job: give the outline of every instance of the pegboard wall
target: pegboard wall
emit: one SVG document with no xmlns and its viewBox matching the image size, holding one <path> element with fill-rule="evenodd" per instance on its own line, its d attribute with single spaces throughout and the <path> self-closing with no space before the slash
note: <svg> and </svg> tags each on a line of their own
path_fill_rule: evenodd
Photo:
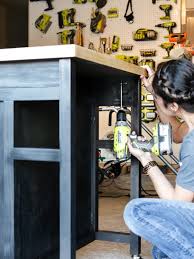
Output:
<svg viewBox="0 0 194 259">
<path fill-rule="evenodd" d="M 127 0 L 107 0 L 107 4 L 100 11 L 107 16 L 108 9 L 117 7 L 119 11 L 119 18 L 107 18 L 107 25 L 103 33 L 96 34 L 90 31 L 90 24 L 92 8 L 96 8 L 95 3 L 86 2 L 85 4 L 72 4 L 73 0 L 54 0 L 52 2 L 54 9 L 45 13 L 52 15 L 52 24 L 46 34 L 44 34 L 35 28 L 34 22 L 44 11 L 47 5 L 45 1 L 35 2 L 29 2 L 29 46 L 55 45 L 59 44 L 59 41 L 57 33 L 63 30 L 58 27 L 58 17 L 57 12 L 69 8 L 76 8 L 75 21 L 83 22 L 87 25 L 84 29 L 84 46 L 88 47 L 89 42 L 93 42 L 96 49 L 98 49 L 100 37 L 111 37 L 111 41 L 114 34 L 115 35 L 120 37 L 120 44 L 132 44 L 133 48 L 132 51 L 122 51 L 120 47 L 119 50 L 116 54 L 124 54 L 130 56 L 134 55 L 140 57 L 139 60 L 141 60 L 139 49 L 156 49 L 157 53 L 156 57 L 152 57 L 157 63 L 162 61 L 164 56 L 166 56 L 166 51 L 160 47 L 161 43 L 168 40 L 163 37 L 168 34 L 167 30 L 163 28 L 155 28 L 155 25 L 167 21 L 160 20 L 160 16 L 164 16 L 164 12 L 159 9 L 159 4 L 170 4 L 174 7 L 171 11 L 171 21 L 177 22 L 177 27 L 174 28 L 174 32 L 180 32 L 181 22 L 181 0 L 177 0 L 177 5 L 173 0 L 169 1 L 165 0 L 158 0 L 156 4 L 152 4 L 152 0 L 132 0 L 133 4 L 134 17 L 134 23 L 130 24 L 125 20 L 124 15 L 127 3 Z M 155 29 L 158 33 L 157 40 L 149 41 L 133 41 L 132 33 L 140 28 Z M 130 12 L 130 7 L 128 12 Z"/>
</svg>

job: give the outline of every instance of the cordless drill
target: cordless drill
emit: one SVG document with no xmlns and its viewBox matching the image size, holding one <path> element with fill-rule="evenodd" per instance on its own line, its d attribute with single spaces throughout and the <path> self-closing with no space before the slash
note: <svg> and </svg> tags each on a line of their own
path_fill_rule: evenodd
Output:
<svg viewBox="0 0 194 259">
<path fill-rule="evenodd" d="M 156 4 L 156 1 L 158 0 L 152 0 L 152 4 Z M 177 0 L 173 0 L 174 3 L 177 3 Z M 168 1 L 170 0 L 166 0 Z"/>
<path fill-rule="evenodd" d="M 64 28 L 66 26 L 71 26 L 75 25 L 74 18 L 76 11 L 76 9 L 75 8 L 71 8 L 69 9 L 65 9 L 59 12 L 58 13 L 58 23 L 60 28 Z"/>
<path fill-rule="evenodd" d="M 124 110 L 120 109 L 117 113 L 117 117 L 115 126 L 114 131 L 114 151 L 116 155 L 116 159 L 119 160 L 126 160 L 129 158 L 129 154 L 127 144 L 128 137 L 130 130 L 126 120 L 126 113 Z"/>
<path fill-rule="evenodd" d="M 176 27 L 176 22 L 169 21 L 171 22 L 167 22 L 155 25 L 155 27 L 163 28 L 167 29 L 169 34 L 172 34 L 173 32 L 173 28 Z"/>
<path fill-rule="evenodd" d="M 117 113 L 115 126 L 114 129 L 114 151 L 116 156 L 116 160 L 119 161 L 123 161 L 129 159 L 129 151 L 127 146 L 127 142 L 130 130 L 127 122 L 126 113 L 122 106 L 122 96 L 123 84 L 122 81 L 120 85 L 121 87 L 121 104 L 120 108 Z"/>
<path fill-rule="evenodd" d="M 160 17 L 161 20 L 170 20 L 171 19 L 170 14 L 170 10 L 172 10 L 172 5 L 170 4 L 163 4 L 159 6 L 160 10 L 164 11 L 165 12 L 165 16 Z"/>
<path fill-rule="evenodd" d="M 61 36 L 60 37 L 61 44 L 74 44 L 74 42 L 75 30 L 73 29 L 71 30 L 62 30 L 64 31 L 57 33 Z"/>
<path fill-rule="evenodd" d="M 150 141 L 146 140 L 145 141 L 139 140 L 138 139 L 136 133 L 133 133 L 129 136 L 132 143 L 133 147 L 138 148 L 146 152 L 151 152 L 157 156 L 162 155 L 172 154 L 172 130 L 170 124 L 157 123 L 153 129 L 153 137 Z"/>
<path fill-rule="evenodd" d="M 166 59 L 170 59 L 170 52 L 174 47 L 175 43 L 171 42 L 164 42 L 160 45 L 161 47 L 161 48 L 165 49 L 167 53 L 167 56 L 162 58 Z"/>
</svg>

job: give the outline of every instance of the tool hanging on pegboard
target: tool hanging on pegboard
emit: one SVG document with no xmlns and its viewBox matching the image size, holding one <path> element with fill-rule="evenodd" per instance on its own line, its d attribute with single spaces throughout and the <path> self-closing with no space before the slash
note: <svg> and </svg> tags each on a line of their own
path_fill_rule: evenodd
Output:
<svg viewBox="0 0 194 259">
<path fill-rule="evenodd" d="M 92 11 L 90 26 L 90 30 L 94 33 L 103 33 L 106 26 L 106 16 L 103 14 L 97 9 L 96 8 L 95 12 L 93 8 Z"/>
<path fill-rule="evenodd" d="M 55 8 L 52 6 L 52 0 L 30 0 L 30 2 L 38 2 L 43 1 L 47 3 L 48 7 L 49 8 L 44 9 L 44 11 L 49 11 Z"/>
<path fill-rule="evenodd" d="M 140 55 L 143 57 L 147 57 L 156 56 L 156 50 L 154 49 L 141 49 L 140 51 Z"/>
<path fill-rule="evenodd" d="M 165 42 L 161 44 L 160 47 L 164 49 L 165 50 L 166 50 L 167 54 L 168 55 L 162 58 L 164 59 L 170 59 L 171 58 L 170 55 L 170 51 L 174 48 L 175 44 L 176 43 L 170 42 Z"/>
<path fill-rule="evenodd" d="M 161 4 L 163 5 L 159 5 L 160 10 L 164 11 L 165 12 L 165 16 L 161 16 L 160 19 L 163 20 L 171 20 L 170 12 L 172 9 L 172 5 L 170 4 Z"/>
<path fill-rule="evenodd" d="M 85 4 L 87 1 L 88 0 L 73 0 L 73 4 Z"/>
<path fill-rule="evenodd" d="M 138 65 L 138 58 L 140 57 L 136 56 L 129 56 L 121 54 L 117 54 L 119 55 L 115 55 L 116 58 L 127 62 L 133 64 Z"/>
<path fill-rule="evenodd" d="M 151 69 L 155 71 L 155 61 L 152 59 L 142 59 L 141 61 L 140 59 L 139 65 L 142 66 L 148 65 Z"/>
<path fill-rule="evenodd" d="M 134 34 L 133 32 L 133 39 L 136 41 L 143 41 L 156 40 L 157 38 L 157 32 L 155 30 L 143 28 L 138 29 Z"/>
<path fill-rule="evenodd" d="M 60 37 L 60 43 L 63 44 L 74 44 L 74 40 L 75 34 L 76 33 L 74 29 L 70 30 L 65 30 L 61 32 L 57 33 Z"/>
<path fill-rule="evenodd" d="M 122 50 L 125 51 L 131 51 L 133 49 L 133 45 L 131 44 L 122 44 L 121 47 Z"/>
<path fill-rule="evenodd" d="M 134 21 L 134 17 L 133 13 L 132 0 L 128 0 L 127 6 L 126 9 L 124 16 L 124 17 L 128 23 L 129 22 L 131 25 Z M 129 7 L 130 5 L 130 9 L 131 11 L 129 15 L 127 15 L 127 14 Z"/>
<path fill-rule="evenodd" d="M 174 33 L 169 35 L 169 42 L 174 42 L 178 44 L 182 44 L 186 42 L 187 38 L 187 36 L 186 32 L 184 33 Z"/>
<path fill-rule="evenodd" d="M 112 52 L 117 52 L 119 48 L 120 44 L 120 37 L 119 37 L 115 35 L 114 34 L 112 41 Z"/>
<path fill-rule="evenodd" d="M 110 8 L 107 13 L 107 17 L 110 18 L 117 18 L 119 16 L 119 12 L 117 8 Z"/>
<path fill-rule="evenodd" d="M 143 122 L 148 123 L 155 120 L 157 116 L 156 111 L 156 107 L 155 107 L 153 95 L 146 91 L 144 87 L 142 87 L 141 104 L 141 118 Z"/>
<path fill-rule="evenodd" d="M 52 18 L 51 16 L 46 14 L 44 14 L 40 15 L 36 20 L 35 23 L 35 27 L 43 33 L 46 33 L 50 27 L 52 23 L 50 20 Z"/>
<path fill-rule="evenodd" d="M 76 25 L 76 29 L 74 42 L 75 44 L 80 46 L 84 46 L 84 41 L 83 32 L 83 28 L 86 27 L 86 24 L 85 24 L 81 22 L 76 22 L 75 25 Z"/>
<path fill-rule="evenodd" d="M 75 8 L 71 8 L 69 9 L 65 9 L 59 12 L 58 13 L 58 22 L 59 28 L 64 28 L 66 26 L 71 26 L 75 25 L 74 17 L 76 13 L 76 9 Z"/>
<path fill-rule="evenodd" d="M 174 29 L 177 25 L 176 22 L 170 21 L 168 22 L 167 22 L 155 25 L 155 27 L 167 29 L 168 33 L 168 34 L 172 34 L 173 32 L 173 27 Z M 165 37 L 165 38 L 169 36 L 170 35 L 166 36 Z"/>
<path fill-rule="evenodd" d="M 160 1 L 158 0 L 152 0 L 152 3 L 155 4 L 156 4 L 157 1 Z M 178 1 L 176 0 L 172 0 L 173 2 L 177 4 Z M 171 0 L 167 0 L 165 1 L 169 1 Z M 163 1 L 164 0 L 162 0 L 162 1 Z"/>
</svg>

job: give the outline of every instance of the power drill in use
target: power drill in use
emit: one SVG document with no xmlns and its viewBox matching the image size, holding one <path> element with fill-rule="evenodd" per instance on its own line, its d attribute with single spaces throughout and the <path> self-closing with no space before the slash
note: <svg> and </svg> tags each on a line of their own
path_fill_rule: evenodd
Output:
<svg viewBox="0 0 194 259">
<path fill-rule="evenodd" d="M 124 110 L 120 109 L 117 113 L 116 124 L 115 123 L 114 134 L 114 151 L 116 155 L 116 159 L 119 160 L 125 160 L 129 159 L 129 151 L 127 145 L 128 135 L 129 137 L 130 131 L 129 126 L 128 126 L 126 118 L 126 113 Z"/>
<path fill-rule="evenodd" d="M 117 113 L 116 117 L 116 121 L 114 131 L 114 151 L 116 156 L 116 160 L 119 161 L 124 161 L 129 159 L 129 151 L 127 146 L 127 142 L 129 134 L 130 134 L 130 130 L 129 126 L 127 122 L 126 113 L 122 106 L 122 98 L 123 84 L 122 81 L 120 85 L 121 89 L 120 91 L 121 95 L 121 104 L 120 108 Z"/>
<path fill-rule="evenodd" d="M 130 156 L 129 151 L 127 144 L 128 139 L 129 137 L 131 141 L 133 146 L 137 148 L 141 149 L 144 151 L 152 152 L 154 154 L 158 156 L 161 155 L 172 154 L 172 130 L 170 124 L 166 124 L 160 123 L 156 124 L 154 128 L 153 129 L 153 137 L 152 139 L 148 141 L 149 140 L 142 141 L 144 140 L 139 140 L 137 134 L 131 133 L 130 134 L 130 130 L 128 122 L 126 116 L 126 112 L 122 106 L 122 89 L 123 85 L 121 82 L 121 106 L 117 113 L 115 126 L 114 131 L 114 151 L 116 156 L 116 160 L 121 162 L 124 161 L 128 160 Z"/>
<path fill-rule="evenodd" d="M 133 147 L 139 148 L 140 149 L 146 152 L 147 151 L 151 152 L 156 155 L 158 156 L 161 155 L 168 155 L 172 154 L 172 130 L 170 124 L 157 123 L 153 129 L 153 137 L 152 139 L 148 141 L 149 140 L 141 141 L 143 140 L 138 140 L 138 138 L 135 132 L 130 135 L 130 139 L 132 143 Z"/>
</svg>

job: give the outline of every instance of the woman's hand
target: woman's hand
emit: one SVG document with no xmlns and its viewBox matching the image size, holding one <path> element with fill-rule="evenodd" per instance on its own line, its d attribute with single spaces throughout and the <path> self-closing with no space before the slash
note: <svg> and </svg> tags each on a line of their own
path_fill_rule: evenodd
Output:
<svg viewBox="0 0 194 259">
<path fill-rule="evenodd" d="M 132 143 L 130 139 L 131 138 L 128 138 L 128 142 L 127 143 L 129 150 L 130 153 L 134 156 L 141 162 L 142 166 L 145 166 L 148 162 L 153 161 L 153 159 L 150 152 L 145 152 L 142 150 L 138 148 L 134 148 L 132 145 Z M 139 136 L 138 138 L 141 138 L 141 140 L 146 139 L 144 138 Z"/>
<path fill-rule="evenodd" d="M 147 70 L 148 74 L 148 78 L 147 78 L 143 75 L 140 77 L 147 91 L 150 91 L 148 92 L 153 93 L 153 91 L 152 84 L 155 72 L 147 65 L 143 66 L 142 67 Z"/>
</svg>

